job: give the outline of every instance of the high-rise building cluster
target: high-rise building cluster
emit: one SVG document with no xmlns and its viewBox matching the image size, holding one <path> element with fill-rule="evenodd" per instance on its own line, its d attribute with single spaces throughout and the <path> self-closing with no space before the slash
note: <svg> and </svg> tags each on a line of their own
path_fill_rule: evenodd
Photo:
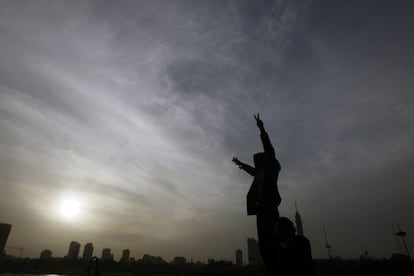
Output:
<svg viewBox="0 0 414 276">
<path fill-rule="evenodd" d="M 67 259 L 78 260 L 79 258 L 80 249 L 81 245 L 79 242 L 73 241 L 72 241 L 69 246 L 68 254 L 64 257 Z M 93 254 L 94 248 L 92 243 L 86 243 L 83 250 L 82 259 L 85 260 L 89 260 L 92 258 Z M 110 248 L 103 248 L 101 256 L 101 260 L 106 261 L 112 261 L 114 260 L 114 256 Z M 130 250 L 128 249 L 124 249 L 122 255 L 120 262 L 127 263 L 130 261 Z"/>
</svg>

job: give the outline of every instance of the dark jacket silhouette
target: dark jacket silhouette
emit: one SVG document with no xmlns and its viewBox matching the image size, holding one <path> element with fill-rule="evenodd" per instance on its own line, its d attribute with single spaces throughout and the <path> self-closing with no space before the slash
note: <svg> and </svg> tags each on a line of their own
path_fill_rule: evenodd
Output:
<svg viewBox="0 0 414 276">
<path fill-rule="evenodd" d="M 281 201 L 281 198 L 277 186 L 277 180 L 281 167 L 279 162 L 275 156 L 275 152 L 267 133 L 263 128 L 260 135 L 264 149 L 264 153 L 258 153 L 254 155 L 254 160 L 255 168 L 243 163 L 239 164 L 241 168 L 254 177 L 254 179 L 247 194 L 247 215 L 256 215 L 263 212 L 271 212 L 276 211 Z"/>
<path fill-rule="evenodd" d="M 260 119 L 259 114 L 255 115 L 256 123 L 260 131 L 260 135 L 264 148 L 264 152 L 258 153 L 254 155 L 254 167 L 248 165 L 239 161 L 237 158 L 233 158 L 233 162 L 245 171 L 254 177 L 254 179 L 247 194 L 247 215 L 256 215 L 257 231 L 259 247 L 263 262 L 266 268 L 267 275 L 275 275 L 276 270 L 275 261 L 275 252 L 272 243 L 274 239 L 274 227 L 275 223 L 279 217 L 278 208 L 281 201 L 280 195 L 278 191 L 277 182 L 278 176 L 281 169 L 279 162 L 276 158 L 274 149 L 266 132 L 263 123 Z"/>
</svg>

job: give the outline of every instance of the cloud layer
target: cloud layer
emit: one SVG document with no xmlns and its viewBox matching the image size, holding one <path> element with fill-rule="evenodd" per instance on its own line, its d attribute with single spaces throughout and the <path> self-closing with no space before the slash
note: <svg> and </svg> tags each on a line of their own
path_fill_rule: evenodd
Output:
<svg viewBox="0 0 414 276">
<path fill-rule="evenodd" d="M 391 223 L 401 223 L 408 233 L 414 230 L 407 211 L 413 210 L 411 181 L 413 174 L 410 167 L 414 157 L 412 143 L 414 136 L 412 82 L 413 57 L 407 54 L 414 45 L 410 30 L 412 5 L 402 2 L 394 5 L 373 1 L 362 4 L 356 1 L 332 4 L 327 1 L 302 2 L 268 1 L 257 3 L 250 1 L 116 1 L 41 1 L 26 3 L 3 1 L 0 7 L 0 34 L 3 39 L 0 48 L 0 220 L 14 224 L 8 245 L 23 246 L 28 256 L 37 256 L 42 249 L 50 247 L 55 255 L 65 255 L 69 241 L 93 242 L 98 250 L 104 247 L 114 248 L 116 256 L 124 248 L 130 248 L 136 257 L 146 253 L 171 257 L 181 255 L 197 259 L 214 258 L 233 258 L 234 248 L 245 248 L 246 238 L 256 235 L 254 218 L 245 216 L 245 195 L 251 180 L 229 162 L 233 156 L 251 162 L 253 153 L 262 150 L 252 114 L 260 112 L 277 151 L 282 167 L 279 186 L 282 197 L 281 213 L 293 219 L 294 201 L 298 202 L 303 217 L 305 230 L 312 243 L 315 258 L 324 256 L 322 224 L 328 229 L 334 253 L 346 257 L 356 257 L 367 249 L 375 256 L 387 256 L 396 250 L 391 233 Z M 60 201 L 73 196 L 81 202 L 82 214 L 76 221 L 65 221 L 57 212 Z"/>
</svg>

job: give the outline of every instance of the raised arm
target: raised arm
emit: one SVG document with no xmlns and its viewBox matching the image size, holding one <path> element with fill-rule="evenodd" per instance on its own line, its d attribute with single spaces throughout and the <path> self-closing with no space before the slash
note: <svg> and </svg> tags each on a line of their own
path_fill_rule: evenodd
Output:
<svg viewBox="0 0 414 276">
<path fill-rule="evenodd" d="M 260 135 L 264 149 L 265 154 L 269 157 L 271 157 L 275 158 L 275 152 L 273 147 L 271 143 L 267 133 L 265 130 L 264 125 L 262 120 L 260 119 L 259 114 L 253 116 L 256 120 L 256 123 L 257 125 L 260 130 Z"/>
<path fill-rule="evenodd" d="M 239 169 L 243 169 L 245 171 L 249 174 L 253 176 L 257 175 L 256 174 L 256 169 L 253 167 L 240 161 L 235 157 L 231 160 L 238 166 L 239 166 Z"/>
</svg>

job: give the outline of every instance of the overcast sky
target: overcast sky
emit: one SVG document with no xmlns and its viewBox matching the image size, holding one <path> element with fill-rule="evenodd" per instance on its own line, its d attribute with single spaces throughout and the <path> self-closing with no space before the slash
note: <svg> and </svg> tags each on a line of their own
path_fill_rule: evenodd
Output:
<svg viewBox="0 0 414 276">
<path fill-rule="evenodd" d="M 56 256 L 66 255 L 70 241 L 92 242 L 99 257 L 103 247 L 110 247 L 118 260 L 122 249 L 129 248 L 133 257 L 140 257 L 144 254 L 160 255 L 167 259 L 178 255 L 204 261 L 208 258 L 234 259 L 234 249 L 242 248 L 246 258 L 247 237 L 256 237 L 255 217 L 246 215 L 245 197 L 252 179 L 231 163 L 232 156 L 252 164 L 252 155 L 262 149 L 253 114 L 260 112 L 282 166 L 278 186 L 282 197 L 280 214 L 294 219 L 296 200 L 303 219 L 305 235 L 310 239 L 314 257 L 326 257 L 322 228 L 326 227 L 334 256 L 357 257 L 367 249 L 372 256 L 387 257 L 398 250 L 390 225 L 399 223 L 408 234 L 408 246 L 414 251 L 413 195 L 414 133 L 414 35 L 414 4 L 410 1 L 93 1 L 0 1 L 0 221 L 13 224 L 7 246 L 24 247 L 24 256 L 36 257 L 47 247 Z M 77 200 L 80 212 L 71 218 L 62 214 L 61 205 L 68 200 Z"/>
</svg>

